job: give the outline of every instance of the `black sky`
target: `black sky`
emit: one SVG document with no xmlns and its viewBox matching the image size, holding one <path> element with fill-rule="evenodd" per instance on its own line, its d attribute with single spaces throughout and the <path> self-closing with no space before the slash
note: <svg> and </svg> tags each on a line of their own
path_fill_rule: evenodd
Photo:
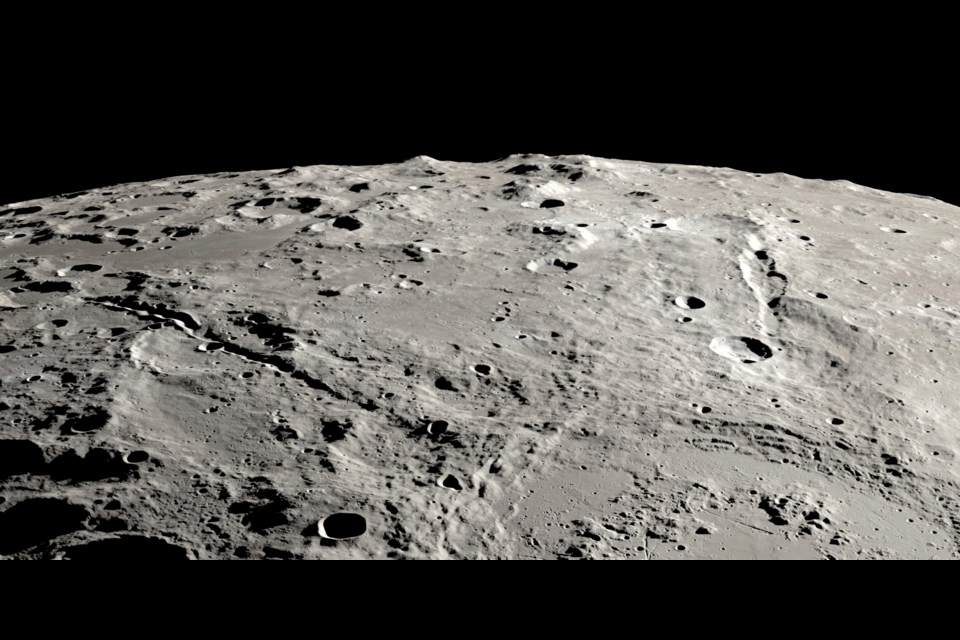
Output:
<svg viewBox="0 0 960 640">
<path fill-rule="evenodd" d="M 461 60 L 456 53 L 434 48 L 424 53 L 404 50 L 378 64 L 352 60 L 340 53 L 274 54 L 257 50 L 252 59 L 218 55 L 196 58 L 147 57 L 133 68 L 116 63 L 130 52 L 110 44 L 93 55 L 64 56 L 55 63 L 12 57 L 2 63 L 9 83 L 2 97 L 4 126 L 1 204 L 120 183 L 193 173 L 263 169 L 315 164 L 379 164 L 421 155 L 450 160 L 487 161 L 515 153 L 582 154 L 657 162 L 725 166 L 753 172 L 784 172 L 808 178 L 845 179 L 876 188 L 927 195 L 960 205 L 960 182 L 954 176 L 959 139 L 951 77 L 918 74 L 916 64 L 870 64 L 863 59 L 801 58 L 790 63 L 746 58 L 719 49 L 715 58 L 701 52 L 693 61 L 670 55 L 626 57 L 601 51 L 590 65 L 586 53 L 503 51 L 488 59 L 486 52 Z"/>
</svg>

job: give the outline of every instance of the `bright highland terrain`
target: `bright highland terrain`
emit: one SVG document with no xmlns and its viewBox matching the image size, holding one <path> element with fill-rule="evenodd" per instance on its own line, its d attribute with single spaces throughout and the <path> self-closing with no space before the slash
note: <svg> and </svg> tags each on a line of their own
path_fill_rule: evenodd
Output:
<svg viewBox="0 0 960 640">
<path fill-rule="evenodd" d="M 889 193 L 851 184 L 701 167 L 530 155 L 480 165 L 421 158 L 390 166 L 325 166 L 173 178 L 7 205 L 0 211 L 0 555 L 9 558 L 839 558 L 955 558 L 960 550 L 958 342 L 960 331 L 960 209 L 927 197 Z"/>
</svg>

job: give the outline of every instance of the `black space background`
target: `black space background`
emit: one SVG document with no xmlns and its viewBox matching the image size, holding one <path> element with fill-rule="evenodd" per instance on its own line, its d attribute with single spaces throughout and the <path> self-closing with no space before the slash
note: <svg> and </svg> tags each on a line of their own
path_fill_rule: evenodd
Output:
<svg viewBox="0 0 960 640">
<path fill-rule="evenodd" d="M 1 97 L 3 126 L 1 204 L 119 183 L 194 173 L 280 168 L 314 164 L 373 164 L 401 161 L 420 154 L 448 160 L 487 161 L 515 153 L 580 154 L 655 162 L 725 166 L 753 172 L 784 172 L 808 178 L 843 179 L 889 191 L 925 194 L 960 205 L 957 157 L 960 140 L 951 53 L 910 47 L 909 57 L 886 41 L 839 56 L 813 37 L 802 44 L 828 52 L 814 57 L 803 49 L 796 55 L 706 47 L 684 53 L 660 47 L 604 49 L 602 43 L 562 48 L 498 44 L 465 53 L 455 46 L 456 34 L 442 45 L 389 42 L 377 52 L 353 42 L 315 49 L 309 44 L 278 50 L 275 39 L 256 46 L 229 38 L 211 39 L 184 51 L 177 40 L 154 46 L 149 36 L 132 33 L 122 41 L 82 39 L 45 56 L 7 55 L 1 64 L 7 81 Z"/>
</svg>

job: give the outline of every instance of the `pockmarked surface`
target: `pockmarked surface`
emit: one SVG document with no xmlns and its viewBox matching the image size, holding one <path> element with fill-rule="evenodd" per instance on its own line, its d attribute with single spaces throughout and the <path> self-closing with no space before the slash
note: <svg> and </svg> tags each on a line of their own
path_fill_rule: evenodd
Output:
<svg viewBox="0 0 960 640">
<path fill-rule="evenodd" d="M 960 396 L 960 209 L 928 197 L 884 192 L 846 182 L 576 156 L 524 155 L 484 164 L 444 162 L 425 157 L 385 166 L 323 166 L 171 178 L 0 206 L 0 556 L 8 558 L 139 559 L 288 558 L 956 558 L 960 547 L 958 468 Z"/>
</svg>

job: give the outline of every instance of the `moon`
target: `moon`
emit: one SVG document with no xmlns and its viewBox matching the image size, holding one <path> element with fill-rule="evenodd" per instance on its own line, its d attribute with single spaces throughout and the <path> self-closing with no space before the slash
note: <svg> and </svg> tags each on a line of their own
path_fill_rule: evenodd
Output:
<svg viewBox="0 0 960 640">
<path fill-rule="evenodd" d="M 450 162 L 422 156 L 383 166 L 317 166 L 186 176 L 112 186 L 0 206 L 0 557 L 16 559 L 779 559 L 956 558 L 960 556 L 959 433 L 960 385 L 960 209 L 930 197 L 881 191 L 856 184 L 697 166 L 528 153 L 485 163 Z"/>
</svg>

